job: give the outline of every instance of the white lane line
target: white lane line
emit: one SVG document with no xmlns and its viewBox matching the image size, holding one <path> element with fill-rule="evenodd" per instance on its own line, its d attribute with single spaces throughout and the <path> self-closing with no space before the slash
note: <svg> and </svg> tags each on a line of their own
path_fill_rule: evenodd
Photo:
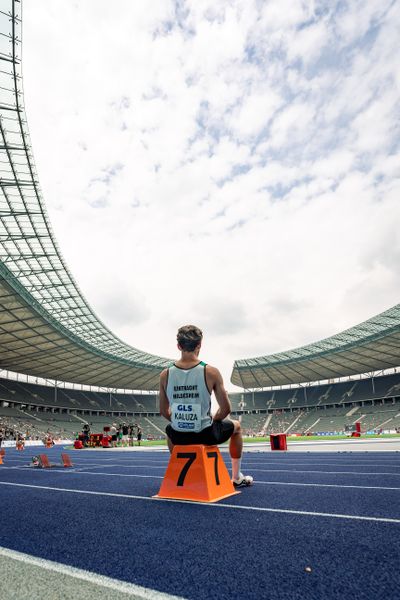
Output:
<svg viewBox="0 0 400 600">
<path fill-rule="evenodd" d="M 0 482 L 0 485 L 4 485 L 12 487 L 18 487 L 43 490 L 82 494 L 137 500 L 165 502 L 183 504 L 193 504 L 203 506 L 222 508 L 228 508 L 240 510 L 247 510 L 261 512 L 323 517 L 374 522 L 378 522 L 400 524 L 400 519 L 382 517 L 366 516 L 343 514 L 304 511 L 289 509 L 282 509 L 266 507 L 258 507 L 243 505 L 239 505 L 198 502 L 187 501 L 172 499 L 156 499 L 146 496 L 134 495 L 118 493 L 83 490 L 26 484 L 6 482 Z"/>
<path fill-rule="evenodd" d="M 17 467 L 2 467 L 2 469 L 16 470 L 26 472 L 26 471 L 38 473 L 45 473 L 49 474 L 54 473 L 62 473 L 79 475 L 84 474 L 93 475 L 110 476 L 127 477 L 148 478 L 152 478 L 163 479 L 163 476 L 153 475 L 131 474 L 127 474 L 98 472 L 84 471 L 70 468 L 66 469 L 60 468 L 62 469 L 52 468 L 48 469 L 27 467 Z"/>
<path fill-rule="evenodd" d="M 334 474 L 360 476 L 396 476 L 400 477 L 400 473 L 390 472 L 368 472 L 346 471 L 299 470 L 297 469 L 264 469 L 256 467 L 250 467 L 251 471 L 260 472 L 279 473 L 286 472 L 290 473 L 317 474 L 329 475 Z M 131 464 L 122 465 L 118 462 L 113 464 L 85 465 L 81 467 L 74 465 L 74 469 L 76 472 L 81 471 L 81 468 L 111 468 L 140 469 L 165 469 L 167 465 L 151 465 L 147 464 L 143 465 Z M 1 465 L 0 469 L 4 467 Z"/>
<path fill-rule="evenodd" d="M 92 468 L 102 468 L 117 467 L 123 468 L 121 465 L 117 464 L 106 464 L 108 465 L 100 464 L 79 464 L 74 463 L 74 467 L 76 471 L 80 471 L 81 469 Z"/>
<path fill-rule="evenodd" d="M 252 471 L 271 472 L 285 472 L 308 473 L 340 474 L 359 475 L 389 475 L 400 476 L 400 473 L 392 472 L 368 472 L 346 471 L 327 471 L 311 470 L 285 469 L 264 469 L 257 467 L 250 467 Z M 107 468 L 112 467 L 130 469 L 165 469 L 167 465 L 133 464 L 127 464 L 121 465 L 121 463 L 115 463 L 111 464 L 99 464 L 98 467 L 90 465 L 91 468 Z M 88 465 L 82 465 L 83 469 Z M 249 463 L 243 462 L 244 465 Z"/>
<path fill-rule="evenodd" d="M 338 462 L 334 463 L 316 462 L 312 461 L 308 462 L 296 462 L 282 461 L 278 464 L 282 465 L 295 466 L 333 466 L 352 467 L 356 467 L 360 466 L 364 468 L 371 466 L 381 466 L 400 469 L 400 464 L 380 463 L 365 463 L 367 464 L 344 463 Z M 248 465 L 268 465 L 277 464 L 276 461 L 248 461 L 244 456 L 242 463 Z"/>
<path fill-rule="evenodd" d="M 390 472 L 368 472 L 346 471 L 330 471 L 308 470 L 299 470 L 294 468 L 290 469 L 264 469 L 256 467 L 251 467 L 251 471 L 264 472 L 276 472 L 307 473 L 330 474 L 340 474 L 368 476 L 371 475 L 375 476 L 384 475 L 400 476 L 400 473 Z M 146 465 L 129 464 L 123 465 L 114 463 L 116 464 L 101 465 L 92 468 L 107 468 L 112 467 L 128 469 L 165 469 L 165 465 L 154 465 L 144 464 Z"/>
<path fill-rule="evenodd" d="M 25 469 L 27 468 L 31 470 L 33 469 L 32 463 L 27 461 L 21 461 L 18 465 L 8 466 L 4 464 L 0 466 L 0 469 L 10 468 L 17 469 Z M 72 470 L 79 470 L 79 468 L 96 468 L 101 467 L 106 468 L 110 465 L 92 464 L 78 465 L 74 462 L 73 465 Z M 57 466 L 62 467 L 61 461 L 54 462 L 50 460 L 50 464 L 56 464 Z M 71 471 L 71 467 L 69 467 L 64 469 Z M 113 465 L 117 467 L 121 465 Z M 54 470 L 54 468 L 51 469 Z"/>
<path fill-rule="evenodd" d="M 373 485 L 352 485 L 328 483 L 304 483 L 284 481 L 261 481 L 257 480 L 253 483 L 259 484 L 257 483 L 272 485 L 287 485 L 303 487 L 320 487 L 343 488 L 347 488 L 365 490 L 400 490 L 400 488 L 394 487 L 389 487 Z M 78 475 L 99 475 L 103 477 L 136 477 L 144 479 L 163 479 L 163 475 L 144 475 L 125 473 L 111 473 L 91 471 L 84 471 L 81 469 L 34 469 L 35 473 L 68 473 Z M 32 471 L 32 468 L 26 467 L 2 467 L 3 469 L 7 469 L 23 471 L 29 470 Z M 273 473 L 277 470 L 273 469 L 267 473 Z M 260 471 L 263 469 L 251 469 L 254 471 Z M 291 473 L 295 473 L 298 471 L 288 471 Z M 311 471 L 306 471 L 304 472 L 308 473 Z"/>
<path fill-rule="evenodd" d="M 343 488 L 359 489 L 376 490 L 381 490 L 400 491 L 400 488 L 396 487 L 365 486 L 350 485 L 332 484 L 308 483 L 287 482 L 265 481 L 258 481 L 254 481 L 255 484 L 276 485 L 291 486 L 310 487 Z"/>
<path fill-rule="evenodd" d="M 266 465 L 311 466 L 331 466 L 354 467 L 363 466 L 361 467 L 376 466 L 388 467 L 400 469 L 400 464 L 383 463 L 368 463 L 362 464 L 334 462 L 330 463 L 310 461 L 311 462 L 273 461 L 248 461 L 244 455 L 243 460 L 243 464 L 250 465 L 257 465 L 261 466 Z M 169 462 L 138 460 L 131 460 L 129 461 L 121 461 L 115 462 L 115 465 L 128 467 L 133 466 L 152 466 L 152 468 L 156 468 L 158 466 L 166 466 Z M 78 465 L 86 466 L 86 461 L 79 462 L 73 461 Z M 105 466 L 103 461 L 100 466 Z M 111 466 L 108 463 L 107 466 Z"/>
<path fill-rule="evenodd" d="M 330 471 L 308 470 L 286 469 L 269 469 L 251 468 L 251 471 L 265 472 L 274 473 L 286 472 L 291 473 L 299 473 L 322 474 L 340 474 L 358 476 L 380 476 L 385 475 L 396 476 L 400 477 L 400 473 L 386 472 L 368 472 L 370 473 L 362 472 L 363 473 L 352 471 Z"/>
<path fill-rule="evenodd" d="M 130 464 L 122 465 L 119 463 L 115 463 L 113 464 L 109 464 L 105 465 L 103 464 L 99 464 L 97 468 L 106 468 L 113 467 L 131 469 L 131 468 L 146 469 L 165 469 L 167 465 L 147 465 L 149 464 L 142 465 Z"/>
<path fill-rule="evenodd" d="M 27 465 L 17 466 L 8 466 L 2 465 L 0 470 L 16 470 L 26 472 L 26 471 L 31 472 L 67 472 L 71 473 L 72 472 L 77 473 L 78 471 L 73 468 L 61 468 L 63 466 L 58 465 L 60 468 L 56 468 L 52 467 L 47 469 L 39 468 Z"/>
<path fill-rule="evenodd" d="M 393 464 L 394 461 L 388 460 L 383 462 L 361 461 L 347 462 L 317 461 L 311 459 L 305 462 L 303 458 L 301 462 L 291 459 L 278 458 L 270 461 L 260 460 L 249 460 L 245 454 L 243 457 L 243 464 L 252 465 L 261 465 L 315 466 L 349 466 L 353 467 L 362 466 L 387 466 L 400 469 L 400 463 Z M 135 457 L 130 457 L 124 460 L 117 460 L 118 457 L 107 458 L 101 457 L 102 463 L 96 463 L 102 466 L 105 462 L 112 461 L 121 466 L 127 466 L 138 465 L 143 462 L 146 466 L 150 464 L 162 466 L 168 464 L 168 460 L 162 461 L 156 459 L 153 460 L 149 457 L 139 459 Z M 89 464 L 85 458 L 81 457 L 72 457 L 75 464 L 84 466 Z M 30 456 L 17 458 L 5 458 L 9 462 L 24 462 L 30 460 Z M 92 459 L 95 457 L 88 457 L 88 460 Z M 57 457 L 49 457 L 54 459 Z"/>
<path fill-rule="evenodd" d="M 339 484 L 306 483 L 292 482 L 264 481 L 256 480 L 253 484 L 275 485 L 309 487 L 343 488 L 375 490 L 381 490 L 400 491 L 399 487 L 366 486 Z M 138 478 L 163 479 L 163 476 L 157 475 L 127 474 L 101 472 L 81 471 L 83 470 L 75 471 L 69 469 L 67 472 L 71 473 L 80 475 L 109 476 L 115 477 Z M 54 472 L 65 472 L 67 471 L 63 470 L 51 469 L 51 471 L 47 469 L 36 469 L 35 472 L 47 473 Z M 7 467 L 10 469 L 20 469 L 17 467 Z"/>
<path fill-rule="evenodd" d="M 57 562 L 48 560 L 5 548 L 0 546 L 0 556 L 1 556 L 43 569 L 101 586 L 105 588 L 120 592 L 146 600 L 183 600 L 183 597 L 175 596 L 155 590 L 104 576 L 97 573 L 84 570 Z"/>
</svg>

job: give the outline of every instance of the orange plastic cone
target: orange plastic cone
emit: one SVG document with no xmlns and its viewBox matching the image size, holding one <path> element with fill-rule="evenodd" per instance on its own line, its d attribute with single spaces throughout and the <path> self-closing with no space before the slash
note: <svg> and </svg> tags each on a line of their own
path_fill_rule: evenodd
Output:
<svg viewBox="0 0 400 600">
<path fill-rule="evenodd" d="M 2 458 L 3 456 L 1 453 L 0 455 L 0 465 L 4 464 L 3 463 L 3 462 Z"/>
<path fill-rule="evenodd" d="M 205 502 L 215 502 L 241 492 L 235 490 L 224 462 L 217 446 L 191 445 L 189 446 L 174 446 L 166 472 L 158 494 L 154 498 L 166 498 Z"/>
</svg>

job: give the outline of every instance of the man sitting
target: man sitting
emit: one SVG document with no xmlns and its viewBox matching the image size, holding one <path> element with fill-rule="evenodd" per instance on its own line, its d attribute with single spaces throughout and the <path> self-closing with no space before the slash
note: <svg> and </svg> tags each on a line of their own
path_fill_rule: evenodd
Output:
<svg viewBox="0 0 400 600">
<path fill-rule="evenodd" d="M 218 369 L 198 360 L 203 335 L 200 329 L 192 325 L 180 327 L 177 334 L 178 348 L 181 352 L 181 358 L 172 366 L 162 372 L 160 376 L 160 414 L 170 421 L 166 428 L 169 449 L 172 453 L 173 445 L 189 445 L 193 444 L 218 445 L 230 439 L 229 449 L 232 463 L 232 480 L 235 487 L 242 487 L 251 485 L 253 481 L 252 476 L 244 476 L 241 472 L 241 463 L 243 443 L 240 422 L 225 418 L 230 414 L 231 406 L 229 398 L 224 386 L 222 377 Z M 214 392 L 218 405 L 218 411 L 211 417 L 211 395 Z"/>
</svg>

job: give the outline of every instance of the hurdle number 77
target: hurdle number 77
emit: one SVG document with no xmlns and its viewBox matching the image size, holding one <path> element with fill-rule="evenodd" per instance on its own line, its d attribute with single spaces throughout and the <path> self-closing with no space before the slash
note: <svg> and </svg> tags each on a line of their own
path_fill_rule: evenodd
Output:
<svg viewBox="0 0 400 600">
<path fill-rule="evenodd" d="M 178 477 L 177 486 L 183 486 L 187 474 L 191 466 L 194 462 L 197 456 L 195 452 L 189 452 L 185 453 L 177 453 L 177 459 L 187 459 Z M 219 475 L 218 470 L 218 452 L 207 452 L 207 458 L 214 458 L 214 473 L 215 477 L 216 485 L 220 485 Z"/>
</svg>

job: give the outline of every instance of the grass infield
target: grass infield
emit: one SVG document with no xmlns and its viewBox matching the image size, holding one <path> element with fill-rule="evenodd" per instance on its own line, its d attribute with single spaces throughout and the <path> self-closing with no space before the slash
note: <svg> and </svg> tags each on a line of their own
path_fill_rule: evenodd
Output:
<svg viewBox="0 0 400 600">
<path fill-rule="evenodd" d="M 393 438 L 400 438 L 400 434 L 372 434 L 368 435 L 362 434 L 360 438 L 354 438 L 344 435 L 331 435 L 309 436 L 292 436 L 288 435 L 287 439 L 291 442 L 312 441 L 319 441 L 321 442 L 335 440 L 343 440 L 356 441 L 360 439 L 376 439 L 380 438 L 384 439 Z M 245 443 L 269 443 L 269 435 L 262 437 L 244 437 L 243 439 Z M 166 445 L 166 439 L 160 440 L 142 440 L 141 447 L 158 446 Z M 67 449 L 73 449 L 73 446 L 68 446 Z M 133 446 L 138 447 L 137 442 Z"/>
</svg>

